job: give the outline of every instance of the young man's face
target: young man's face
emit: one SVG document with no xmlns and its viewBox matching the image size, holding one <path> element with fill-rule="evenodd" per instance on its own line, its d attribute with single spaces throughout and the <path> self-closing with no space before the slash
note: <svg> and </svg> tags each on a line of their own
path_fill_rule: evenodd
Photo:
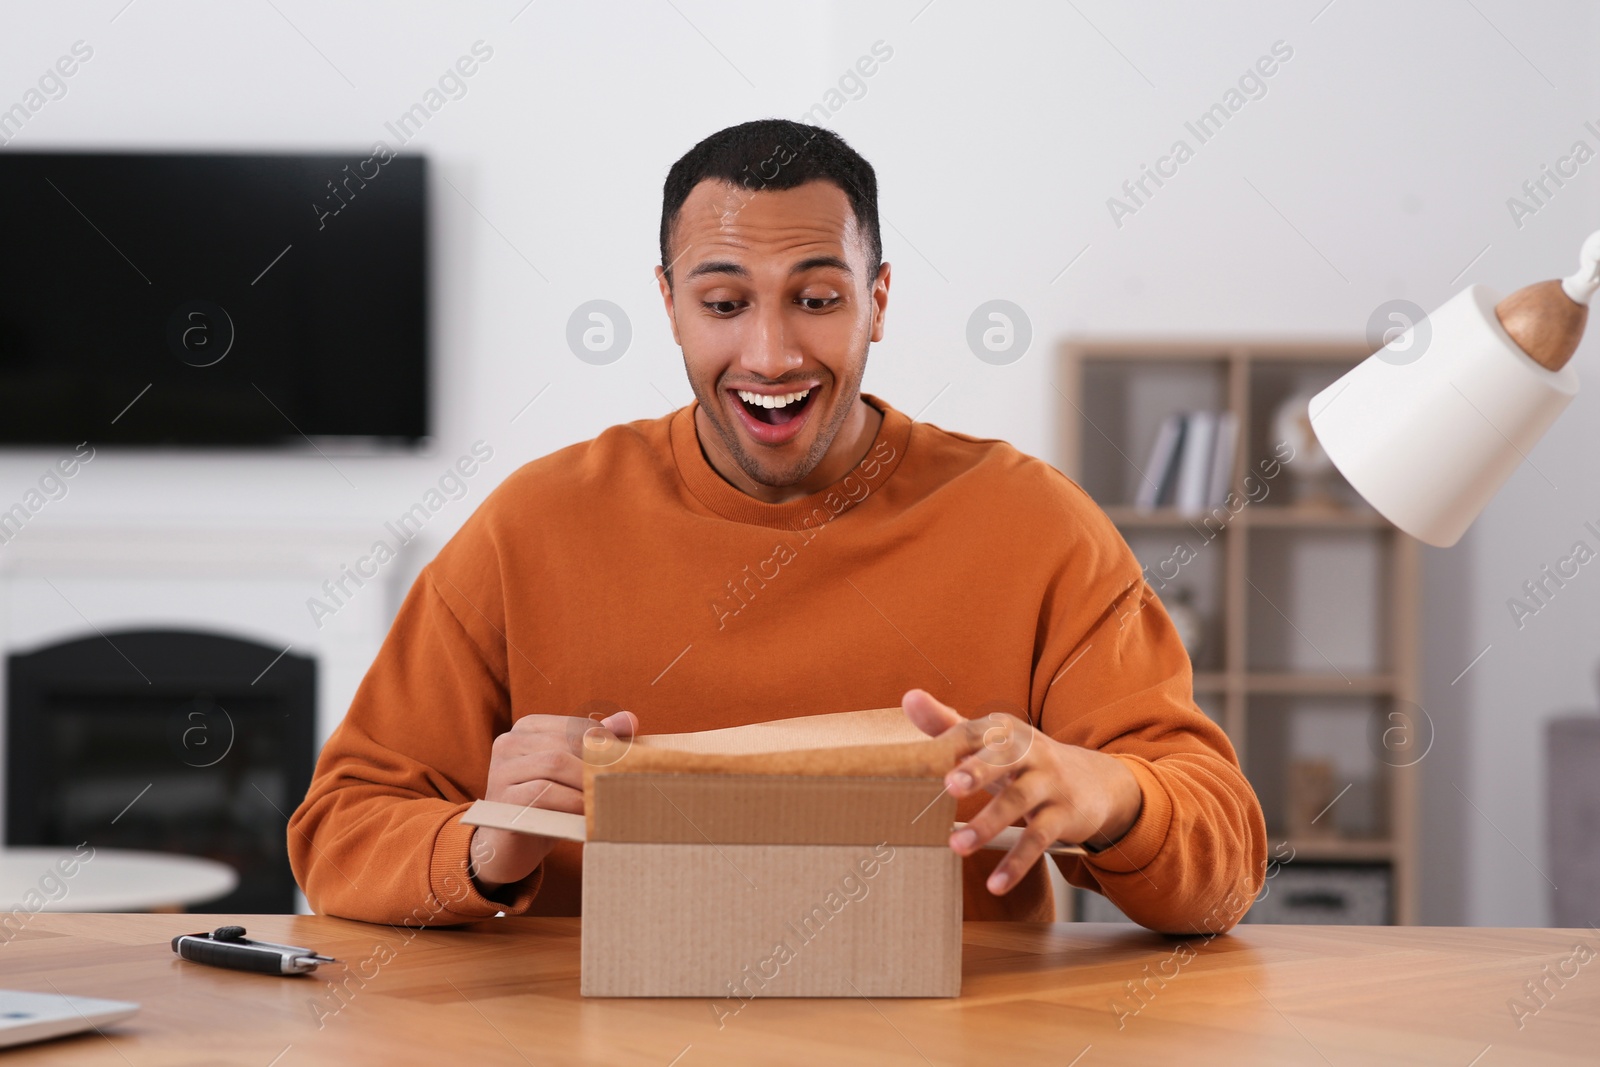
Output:
<svg viewBox="0 0 1600 1067">
<path fill-rule="evenodd" d="M 671 240 L 673 286 L 669 289 L 662 268 L 656 271 L 677 344 L 681 346 L 690 383 L 718 442 L 747 477 L 765 487 L 783 487 L 802 482 L 822 463 L 848 420 L 865 418 L 858 402 L 869 342 L 881 340 L 889 274 L 887 263 L 869 279 L 866 245 L 845 192 L 830 181 L 813 181 L 789 190 L 751 192 L 730 183 L 707 180 L 694 187 L 674 223 Z"/>
</svg>

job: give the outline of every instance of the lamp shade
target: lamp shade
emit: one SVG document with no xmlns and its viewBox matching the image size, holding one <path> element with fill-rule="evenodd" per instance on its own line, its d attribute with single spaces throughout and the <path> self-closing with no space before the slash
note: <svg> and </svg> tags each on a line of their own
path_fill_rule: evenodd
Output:
<svg viewBox="0 0 1600 1067">
<path fill-rule="evenodd" d="M 1483 285 L 1465 289 L 1311 399 L 1308 410 L 1312 428 L 1331 461 L 1356 490 L 1390 522 L 1417 539 L 1442 548 L 1454 544 L 1576 394 L 1579 377 L 1570 365 L 1551 370 L 1532 359 L 1512 338 L 1496 313 L 1497 296 Z M 1427 336 L 1416 333 L 1426 323 Z"/>
</svg>

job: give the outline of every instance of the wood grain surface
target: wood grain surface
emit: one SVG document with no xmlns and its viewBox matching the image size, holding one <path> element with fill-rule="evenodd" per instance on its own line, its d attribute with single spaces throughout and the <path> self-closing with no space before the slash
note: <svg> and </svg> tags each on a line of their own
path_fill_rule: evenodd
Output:
<svg viewBox="0 0 1600 1067">
<path fill-rule="evenodd" d="M 4 1063 L 134 1066 L 216 1064 L 281 1067 L 305 1064 L 606 1064 L 677 1067 L 717 1063 L 802 1065 L 1097 1064 L 1451 1065 L 1592 1064 L 1600 1060 L 1600 934 L 1586 930 L 1245 926 L 1219 938 L 1176 940 L 1114 925 L 970 923 L 964 927 L 964 992 L 954 1000 L 597 1000 L 578 995 L 580 920 L 519 918 L 417 932 L 318 916 L 37 915 L 0 950 L 0 986 L 141 1001 L 141 1014 L 107 1031 L 4 1053 Z M 347 963 L 304 978 L 276 978 L 213 969 L 174 958 L 170 937 L 236 921 L 257 938 L 312 946 Z"/>
</svg>

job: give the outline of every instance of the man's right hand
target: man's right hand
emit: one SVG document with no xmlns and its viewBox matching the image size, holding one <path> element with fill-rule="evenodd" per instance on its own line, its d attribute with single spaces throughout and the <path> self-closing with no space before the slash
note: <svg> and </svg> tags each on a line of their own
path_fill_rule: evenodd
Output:
<svg viewBox="0 0 1600 1067">
<path fill-rule="evenodd" d="M 537 714 L 523 716 L 493 742 L 487 782 L 487 800 L 583 815 L 583 738 L 588 729 L 605 728 L 619 738 L 632 738 L 638 723 L 632 712 L 620 711 L 600 720 Z M 470 847 L 474 880 L 484 895 L 529 876 L 555 845 L 555 838 L 480 826 L 475 829 Z"/>
</svg>

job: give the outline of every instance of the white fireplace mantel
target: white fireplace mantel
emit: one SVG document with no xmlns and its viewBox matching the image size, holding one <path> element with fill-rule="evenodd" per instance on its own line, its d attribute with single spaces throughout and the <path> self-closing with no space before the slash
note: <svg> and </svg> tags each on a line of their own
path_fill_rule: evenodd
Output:
<svg viewBox="0 0 1600 1067">
<path fill-rule="evenodd" d="M 272 530 L 252 530 L 99 525 L 81 528 L 35 528 L 29 525 L 0 547 L 0 652 L 9 655 L 77 637 L 128 629 L 171 628 L 207 630 L 249 639 L 317 658 L 317 738 L 319 746 L 343 715 L 384 638 L 399 600 L 422 561 L 400 555 L 358 587 L 346 579 L 347 597 L 317 623 L 306 601 L 315 596 L 332 605 L 322 583 L 339 580 L 342 566 L 354 564 L 381 531 L 355 526 L 301 526 Z"/>
</svg>

